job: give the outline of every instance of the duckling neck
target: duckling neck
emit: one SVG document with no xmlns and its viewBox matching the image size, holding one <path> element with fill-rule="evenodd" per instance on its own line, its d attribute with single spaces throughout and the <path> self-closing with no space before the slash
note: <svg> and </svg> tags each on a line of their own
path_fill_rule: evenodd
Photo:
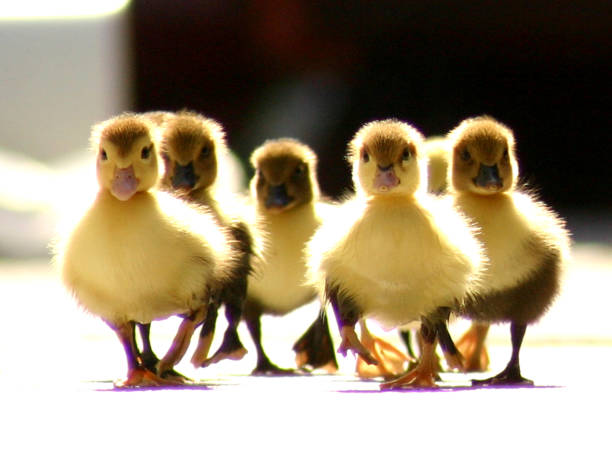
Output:
<svg viewBox="0 0 612 459">
<path fill-rule="evenodd" d="M 403 207 L 409 205 L 413 205 L 417 203 L 416 199 L 414 195 L 398 194 L 390 194 L 388 195 L 370 195 L 366 197 L 366 204 L 369 206 L 375 206 L 394 207 L 399 206 Z"/>
<path fill-rule="evenodd" d="M 108 226 L 109 231 L 115 231 L 110 228 L 128 228 L 132 227 L 135 221 L 139 221 L 142 217 L 156 212 L 157 204 L 155 199 L 150 191 L 141 191 L 136 193 L 129 199 L 125 201 L 118 200 L 107 190 L 101 190 L 98 194 L 90 213 L 95 218 L 100 218 L 100 224 Z"/>
<path fill-rule="evenodd" d="M 153 199 L 151 192 L 148 190 L 136 192 L 131 198 L 125 201 L 122 201 L 113 196 L 110 191 L 106 189 L 102 189 L 98 194 L 95 202 L 101 203 L 115 207 L 118 209 L 122 208 L 126 210 L 134 206 Z"/>
<path fill-rule="evenodd" d="M 310 228 L 318 225 L 316 214 L 315 204 L 313 201 L 300 205 L 283 212 L 277 214 L 268 212 L 260 206 L 259 213 L 261 222 L 265 226 L 267 231 L 272 232 L 276 230 L 281 231 L 288 226 L 290 227 L 297 226 L 305 226 Z"/>
<path fill-rule="evenodd" d="M 511 206 L 513 202 L 513 197 L 511 192 L 503 192 L 491 194 L 481 194 L 469 192 L 456 193 L 456 202 L 461 206 L 465 206 L 469 207 L 476 206 L 483 208 L 493 208 L 498 209 L 506 207 L 510 205 Z"/>
<path fill-rule="evenodd" d="M 216 207 L 217 203 L 213 193 L 210 187 L 206 187 L 204 188 L 200 188 L 192 190 L 188 195 L 189 200 L 195 203 L 202 204 L 211 207 Z"/>
</svg>

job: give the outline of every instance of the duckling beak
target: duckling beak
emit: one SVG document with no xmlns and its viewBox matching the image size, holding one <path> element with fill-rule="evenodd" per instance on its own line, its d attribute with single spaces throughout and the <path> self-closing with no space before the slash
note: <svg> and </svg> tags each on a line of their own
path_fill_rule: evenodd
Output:
<svg viewBox="0 0 612 459">
<path fill-rule="evenodd" d="M 114 176 L 110 187 L 111 194 L 121 201 L 126 201 L 132 197 L 137 191 L 140 180 L 135 175 L 132 164 L 128 168 L 115 168 Z"/>
<path fill-rule="evenodd" d="M 395 172 L 392 164 L 385 167 L 379 165 L 374 180 L 374 188 L 381 192 L 386 192 L 400 184 L 400 181 Z"/>
<path fill-rule="evenodd" d="M 286 188 L 284 184 L 278 185 L 271 185 L 268 190 L 268 195 L 264 206 L 268 209 L 282 209 L 292 202 L 292 198 L 288 194 Z"/>
<path fill-rule="evenodd" d="M 193 188 L 197 182 L 199 178 L 195 173 L 193 166 L 193 162 L 189 162 L 188 164 L 184 166 L 177 163 L 175 165 L 174 173 L 172 177 L 172 186 L 176 189 L 187 189 L 189 190 Z"/>
<path fill-rule="evenodd" d="M 488 166 L 484 164 L 480 164 L 479 172 L 477 176 L 474 180 L 474 184 L 478 187 L 483 188 L 487 190 L 495 191 L 502 188 L 503 182 L 500 177 L 498 168 L 496 163 L 492 166 Z"/>
</svg>

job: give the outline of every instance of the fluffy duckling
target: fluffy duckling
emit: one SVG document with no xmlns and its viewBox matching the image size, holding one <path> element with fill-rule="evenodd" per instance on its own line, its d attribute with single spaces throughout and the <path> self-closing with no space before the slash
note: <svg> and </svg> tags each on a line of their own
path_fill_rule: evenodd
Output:
<svg viewBox="0 0 612 459">
<path fill-rule="evenodd" d="M 437 195 L 444 194 L 447 190 L 448 186 L 447 182 L 449 157 L 448 144 L 444 137 L 431 137 L 426 139 L 423 145 L 424 154 L 427 158 L 427 183 L 428 192 Z"/>
<path fill-rule="evenodd" d="M 422 150 L 423 135 L 406 123 L 391 119 L 365 124 L 350 141 L 348 159 L 351 164 L 356 196 L 342 204 L 319 228 L 307 246 L 310 278 L 324 294 L 334 308 L 342 339 L 339 352 L 354 351 L 370 364 L 378 363 L 357 337 L 353 326 L 363 317 L 371 317 L 389 326 L 396 327 L 420 320 L 424 344 L 420 361 L 415 369 L 380 387 L 385 388 L 408 386 L 434 386 L 437 374 L 434 351 L 437 336 L 454 366 L 461 366 L 460 358 L 447 333 L 445 323 L 451 310 L 473 289 L 483 262 L 482 248 L 474 236 L 472 227 L 451 205 L 426 193 L 425 165 Z"/>
<path fill-rule="evenodd" d="M 413 365 L 417 359 L 417 355 L 413 349 L 412 332 L 409 327 L 403 327 L 400 331 L 400 337 L 406 347 L 408 355 L 398 349 L 389 342 L 370 333 L 366 325 L 366 319 L 360 320 L 361 339 L 362 343 L 379 363 L 375 366 L 369 365 L 358 355 L 356 365 L 356 371 L 359 377 L 367 379 L 377 377 L 391 378 L 400 374 L 406 365 Z M 422 145 L 423 156 L 427 158 L 427 189 L 429 193 L 441 195 L 447 191 L 448 159 L 449 155 L 447 143 L 445 137 L 431 137 L 425 139 Z"/>
<path fill-rule="evenodd" d="M 262 249 L 262 264 L 249 279 L 245 318 L 257 350 L 257 363 L 253 374 L 281 374 L 289 372 L 272 363 L 263 349 L 260 318 L 262 314 L 283 315 L 315 299 L 316 290 L 305 283 L 306 263 L 303 252 L 305 244 L 320 224 L 326 209 L 331 205 L 321 202 L 316 173 L 317 157 L 310 148 L 297 140 L 285 138 L 267 141 L 252 153 L 251 162 L 256 172 L 250 184 L 252 207 L 251 223 L 267 236 Z M 295 344 L 296 362 L 299 367 L 324 368 L 334 372 L 337 366 L 326 316 L 322 314 Z"/>
<path fill-rule="evenodd" d="M 192 358 L 192 363 L 197 367 L 203 367 L 226 358 L 237 360 L 243 357 L 247 351 L 239 339 L 237 327 L 240 322 L 247 289 L 247 279 L 251 269 L 251 259 L 253 252 L 253 239 L 247 225 L 232 214 L 232 209 L 235 205 L 230 195 L 222 192 L 215 186 L 218 173 L 218 165 L 228 152 L 223 127 L 217 122 L 194 112 L 182 111 L 175 114 L 151 114 L 161 121 L 162 137 L 160 152 L 165 164 L 165 170 L 161 182 L 163 188 L 169 190 L 187 200 L 203 206 L 210 211 L 219 223 L 230 230 L 234 238 L 234 249 L 239 260 L 234 269 L 224 281 L 218 296 L 219 305 L 224 304 L 228 325 L 220 348 L 208 359 L 208 353 L 213 339 L 217 315 L 217 308 L 211 308 L 202 328 L 197 349 Z"/>
<path fill-rule="evenodd" d="M 487 384 L 533 384 L 521 376 L 519 361 L 519 353 L 527 326 L 536 321 L 546 312 L 559 292 L 564 264 L 569 252 L 570 239 L 563 220 L 532 195 L 517 187 L 518 165 L 515 153 L 515 140 L 511 130 L 492 118 L 484 116 L 465 120 L 448 135 L 452 149 L 450 173 L 450 183 L 456 205 L 480 227 L 479 237 L 485 247 L 489 262 L 479 289 L 462 307 L 462 314 L 475 320 L 488 323 L 510 321 L 512 353 L 506 368 L 495 377 L 476 383 Z"/>
<path fill-rule="evenodd" d="M 448 165 L 450 161 L 450 150 L 448 140 L 444 137 L 432 137 L 425 140 L 424 150 L 428 158 L 428 192 L 439 195 L 442 195 L 448 192 Z M 464 358 L 464 370 L 469 372 L 480 371 L 487 371 L 489 363 L 489 357 L 485 342 L 489 327 L 489 325 L 485 323 L 475 321 L 460 339 L 456 343 L 456 347 Z M 402 337 L 406 343 L 409 343 L 410 335 L 408 331 L 402 331 Z"/>
<path fill-rule="evenodd" d="M 100 188 L 93 203 L 58 249 L 56 255 L 64 284 L 85 310 L 103 319 L 116 333 L 123 346 L 127 360 L 127 379 L 118 386 L 161 384 L 166 382 L 145 366 L 134 339 L 134 323 L 146 324 L 175 314 L 187 317 L 163 361 L 168 369 L 184 354 L 194 327 L 203 320 L 211 293 L 231 267 L 230 236 L 217 225 L 212 216 L 166 194 L 152 190 L 158 178 L 156 143 L 152 126 L 146 118 L 132 114 L 124 114 L 96 125 L 92 133 L 92 147 L 96 155 L 97 177 Z"/>
</svg>

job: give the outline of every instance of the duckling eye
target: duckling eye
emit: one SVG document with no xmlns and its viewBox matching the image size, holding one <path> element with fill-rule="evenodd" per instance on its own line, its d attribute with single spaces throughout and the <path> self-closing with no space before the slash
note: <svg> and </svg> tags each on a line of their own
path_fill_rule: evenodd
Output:
<svg viewBox="0 0 612 459">
<path fill-rule="evenodd" d="M 102 161 L 106 161 L 108 158 L 106 151 L 103 148 L 100 153 L 100 157 Z"/>
<path fill-rule="evenodd" d="M 206 145 L 202 147 L 200 154 L 200 159 L 205 159 L 210 156 L 211 152 L 211 147 L 207 145 Z"/>
<path fill-rule="evenodd" d="M 409 160 L 412 154 L 410 150 L 407 148 L 406 147 L 403 151 L 402 156 L 402 161 L 406 161 Z"/>
<path fill-rule="evenodd" d="M 305 164 L 301 163 L 295 168 L 294 173 L 294 177 L 298 178 L 303 176 L 305 174 L 306 168 Z"/>
<path fill-rule="evenodd" d="M 508 153 L 508 149 L 506 146 L 506 149 L 505 147 L 502 155 L 502 159 L 507 159 L 509 154 Z"/>
<path fill-rule="evenodd" d="M 362 161 L 365 163 L 369 162 L 369 160 L 370 158 L 368 153 L 367 152 L 363 152 L 362 155 Z"/>
<path fill-rule="evenodd" d="M 144 146 L 141 152 L 141 158 L 144 159 L 149 159 L 152 147 L 152 146 L 146 146 L 145 148 Z"/>
<path fill-rule="evenodd" d="M 468 150 L 466 149 L 461 152 L 460 156 L 463 161 L 469 161 L 471 158 L 471 156 Z"/>
</svg>

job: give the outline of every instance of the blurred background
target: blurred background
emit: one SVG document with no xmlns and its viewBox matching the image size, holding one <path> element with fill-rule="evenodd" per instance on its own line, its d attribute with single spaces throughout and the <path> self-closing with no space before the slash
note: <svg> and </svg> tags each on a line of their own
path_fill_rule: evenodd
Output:
<svg viewBox="0 0 612 459">
<path fill-rule="evenodd" d="M 57 280 L 48 262 L 49 244 L 64 217 L 89 202 L 96 189 L 93 158 L 88 151 L 90 125 L 125 111 L 194 109 L 224 124 L 229 144 L 246 173 L 236 178 L 235 188 L 244 187 L 251 173 L 247 161 L 251 151 L 269 137 L 293 136 L 312 146 L 319 155 L 319 176 L 324 193 L 336 197 L 350 187 L 350 174 L 344 158 L 347 143 L 363 122 L 392 116 L 412 123 L 428 136 L 445 134 L 466 117 L 488 113 L 511 127 L 515 132 L 523 178 L 567 220 L 576 242 L 565 288 L 551 312 L 528 333 L 522 359 L 525 374 L 543 384 L 568 386 L 577 381 L 592 395 L 594 367 L 603 382 L 609 380 L 608 362 L 612 343 L 608 286 L 612 277 L 612 208 L 610 148 L 604 141 L 610 133 L 612 4 L 608 1 L 482 1 L 313 1 L 78 0 L 0 2 L 0 295 L 2 303 L 0 330 L 0 387 L 77 387 L 83 381 L 106 381 L 124 373 L 122 349 L 104 322 L 82 313 Z M 291 345 L 320 308 L 315 302 L 285 318 L 264 318 L 269 356 L 281 366 L 294 366 Z M 179 370 L 196 378 L 248 373 L 254 364 L 253 347 L 244 359 L 197 373 L 186 361 Z M 499 369 L 510 351 L 506 325 L 493 327 L 488 338 L 492 354 L 492 368 Z M 178 318 L 154 326 L 155 339 L 172 340 Z M 600 399 L 580 406 L 599 408 L 608 388 L 604 383 Z M 348 375 L 354 362 L 349 358 L 339 360 Z M 24 340 L 24 326 L 34 338 Z M 578 415 L 577 420 L 602 418 Z"/>
<path fill-rule="evenodd" d="M 612 210 L 609 176 L 612 164 L 603 135 L 610 132 L 611 35 L 612 11 L 609 1 L 547 1 L 388 1 L 314 2 L 302 0 L 209 1 L 115 0 L 100 3 L 99 10 L 91 12 L 35 9 L 25 12 L 0 11 L 0 100 L 0 254 L 7 256 L 44 255 L 57 209 L 82 195 L 83 180 L 70 173 L 92 165 L 86 152 L 90 125 L 125 110 L 194 109 L 220 121 L 227 129 L 229 144 L 250 175 L 247 162 L 250 152 L 267 138 L 292 135 L 311 145 L 320 156 L 319 175 L 323 192 L 336 197 L 350 186 L 350 176 L 344 157 L 347 142 L 363 122 L 393 116 L 412 123 L 428 136 L 445 134 L 465 117 L 489 113 L 515 130 L 523 178 L 537 189 L 543 199 L 567 217 L 576 237 L 611 244 Z"/>
</svg>

